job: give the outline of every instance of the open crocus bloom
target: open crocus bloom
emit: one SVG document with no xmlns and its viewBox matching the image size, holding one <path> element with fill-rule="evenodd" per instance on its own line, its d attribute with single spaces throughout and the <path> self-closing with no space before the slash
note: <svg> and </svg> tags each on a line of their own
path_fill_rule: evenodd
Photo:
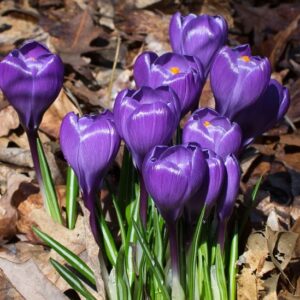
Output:
<svg viewBox="0 0 300 300">
<path fill-rule="evenodd" d="M 208 108 L 203 108 L 195 111 L 188 120 L 183 130 L 183 143 L 193 142 L 198 143 L 203 148 L 209 149 L 218 155 L 223 158 L 230 154 L 237 154 L 240 149 L 242 138 L 242 133 L 238 123 L 231 123 L 229 119 L 220 115 L 219 113 L 212 109 Z"/>
<path fill-rule="evenodd" d="M 34 41 L 29 41 L 22 45 L 20 49 L 16 49 L 9 53 L 0 63 L 0 88 L 7 99 L 16 110 L 22 124 L 27 131 L 37 130 L 44 114 L 47 109 L 57 97 L 63 85 L 64 71 L 63 63 L 59 57 L 51 52 L 43 45 Z"/>
<path fill-rule="evenodd" d="M 170 40 L 173 51 L 180 54 L 195 56 L 200 60 L 203 66 L 205 75 L 207 75 L 214 57 L 218 51 L 226 42 L 228 33 L 228 27 L 225 19 L 221 16 L 211 16 L 203 14 L 198 16 L 194 14 L 188 14 L 187 16 L 183 16 L 178 12 L 173 15 L 170 23 L 169 32 Z"/>
<path fill-rule="evenodd" d="M 159 56 L 152 52 L 143 52 L 137 59 L 134 65 L 134 76 L 137 86 L 141 87 L 144 86 L 148 86 L 154 88 L 165 85 L 173 89 L 178 96 L 181 106 L 182 115 L 185 115 L 189 111 L 197 108 L 201 92 L 205 81 L 203 69 L 201 63 L 197 58 L 190 56 L 185 56 L 173 53 L 166 53 L 161 56 Z"/>
</svg>

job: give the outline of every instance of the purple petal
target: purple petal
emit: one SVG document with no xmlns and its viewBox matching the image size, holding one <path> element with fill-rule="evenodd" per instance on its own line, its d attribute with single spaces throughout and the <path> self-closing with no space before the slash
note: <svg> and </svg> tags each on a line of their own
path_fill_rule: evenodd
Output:
<svg viewBox="0 0 300 300">
<path fill-rule="evenodd" d="M 187 202 L 186 207 L 189 217 L 191 223 L 197 222 L 198 218 L 205 203 L 206 206 L 206 215 L 210 215 L 209 214 L 217 199 L 221 192 L 221 190 L 225 173 L 225 169 L 223 160 L 213 152 L 209 150 L 203 150 L 204 155 L 205 153 L 206 170 L 201 187 L 195 195 Z"/>
<path fill-rule="evenodd" d="M 223 137 L 220 137 L 219 142 L 216 146 L 216 152 L 219 156 L 224 157 L 225 157 L 230 154 L 236 154 L 239 152 L 242 141 L 242 132 L 240 127 L 237 123 L 233 123 L 230 129 L 224 133 Z"/>
<path fill-rule="evenodd" d="M 128 136 L 124 137 L 127 142 L 132 150 L 142 159 L 150 149 L 157 145 L 162 144 L 166 144 L 170 142 L 173 133 L 176 128 L 175 118 L 171 111 L 167 105 L 161 102 L 157 102 L 150 104 L 145 104 L 137 108 L 134 112 L 131 117 L 127 122 L 128 130 Z M 140 168 L 141 167 L 141 163 L 136 162 Z"/>
<path fill-rule="evenodd" d="M 195 56 L 199 58 L 204 68 L 206 74 L 207 74 L 213 59 L 218 50 L 224 45 L 227 39 L 227 33 L 228 31 L 227 24 L 224 18 L 220 16 L 214 16 L 202 15 L 193 19 L 186 25 L 182 31 L 182 44 L 183 54 Z"/>
<path fill-rule="evenodd" d="M 151 52 L 145 52 L 140 55 L 139 55 L 134 64 L 134 78 L 137 86 L 139 87 L 144 86 L 148 86 L 149 84 L 149 75 L 151 68 L 151 66 L 158 56 L 155 53 Z"/>
<path fill-rule="evenodd" d="M 218 204 L 218 215 L 221 221 L 226 221 L 231 215 L 232 211 L 234 207 L 235 201 L 238 194 L 240 179 L 240 169 L 239 164 L 237 160 L 234 155 L 230 155 L 226 157 L 225 162 L 226 174 L 225 179 L 223 184 L 223 188 L 221 200 Z"/>
<path fill-rule="evenodd" d="M 243 144 L 245 145 L 255 138 L 274 126 L 283 116 L 286 112 L 289 106 L 290 100 L 289 94 L 287 89 L 285 88 L 275 80 L 271 79 L 268 87 L 264 94 L 260 97 L 259 97 L 255 103 L 239 112 L 234 119 L 240 126 L 242 130 L 243 134 Z"/>
<path fill-rule="evenodd" d="M 51 54 L 51 53 L 48 48 L 44 46 L 44 45 L 33 40 L 29 41 L 27 41 L 21 46 L 19 51 L 20 51 L 25 58 L 30 58 L 37 59 L 41 56 L 44 55 Z"/>
</svg>

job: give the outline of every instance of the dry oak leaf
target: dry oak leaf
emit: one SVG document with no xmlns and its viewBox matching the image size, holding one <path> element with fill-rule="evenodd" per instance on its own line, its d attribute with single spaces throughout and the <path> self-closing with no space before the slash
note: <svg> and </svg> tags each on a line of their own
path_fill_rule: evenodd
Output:
<svg viewBox="0 0 300 300">
<path fill-rule="evenodd" d="M 12 205 L 14 195 L 19 188 L 20 184 L 24 182 L 29 182 L 31 178 L 29 178 L 24 175 L 10 172 L 7 177 L 7 192 L 0 200 L 0 245 L 8 239 L 15 235 L 16 231 L 17 214 L 17 210 Z"/>
<path fill-rule="evenodd" d="M 25 299 L 36 300 L 46 300 L 50 299 L 63 300 L 68 298 L 63 295 L 60 290 L 53 285 L 42 273 L 32 259 L 20 264 L 14 263 L 0 257 L 0 267 L 3 271 L 5 275 L 10 281 L 17 290 Z"/>
<path fill-rule="evenodd" d="M 18 116 L 16 112 L 13 108 L 12 106 L 8 106 L 3 109 L 1 109 L 0 114 L 1 125 L 0 128 L 0 137 L 2 137 L 8 135 L 9 131 L 13 129 L 16 129 L 19 125 L 19 120 Z"/>
<path fill-rule="evenodd" d="M 40 130 L 41 130 L 52 137 L 58 139 L 59 137 L 60 128 L 62 120 L 67 113 L 69 112 L 73 112 L 78 113 L 78 109 L 73 104 L 63 90 L 62 90 L 55 101 L 54 102 L 46 112 L 43 118 L 42 122 L 40 126 Z"/>
</svg>

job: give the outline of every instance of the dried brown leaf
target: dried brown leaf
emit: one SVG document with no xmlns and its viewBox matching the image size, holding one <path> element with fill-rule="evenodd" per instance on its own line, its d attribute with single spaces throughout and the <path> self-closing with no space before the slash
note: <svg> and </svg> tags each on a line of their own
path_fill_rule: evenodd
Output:
<svg viewBox="0 0 300 300">
<path fill-rule="evenodd" d="M 40 130 L 41 130 L 52 137 L 56 138 L 57 139 L 59 138 L 59 134 L 61 123 L 63 118 L 67 113 L 72 111 L 76 113 L 78 113 L 77 109 L 69 99 L 62 89 L 62 91 L 61 92 L 55 101 L 46 112 L 43 118 L 42 122 L 40 126 Z"/>
<path fill-rule="evenodd" d="M 55 299 L 60 300 L 67 299 L 61 292 L 61 291 L 54 286 L 42 273 L 32 259 L 20 264 L 14 263 L 4 259 L 0 257 L 0 267 L 3 271 L 6 276 L 22 296 L 26 299 L 42 300 Z"/>
<path fill-rule="evenodd" d="M 19 125 L 19 120 L 18 116 L 16 112 L 12 107 L 13 106 L 9 106 L 2 109 L 1 108 L 0 115 L 1 124 L 0 131 L 0 137 L 2 137 L 8 135 L 9 131 L 18 127 Z"/>
</svg>

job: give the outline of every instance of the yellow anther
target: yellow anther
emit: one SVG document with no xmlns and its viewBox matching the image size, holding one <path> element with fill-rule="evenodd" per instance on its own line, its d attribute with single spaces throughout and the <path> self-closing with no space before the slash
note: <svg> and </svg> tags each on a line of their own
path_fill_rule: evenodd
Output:
<svg viewBox="0 0 300 300">
<path fill-rule="evenodd" d="M 170 70 L 171 73 L 175 75 L 176 74 L 180 73 L 180 69 L 177 67 L 171 67 Z"/>
<path fill-rule="evenodd" d="M 250 62 L 250 60 L 251 60 L 249 56 L 245 55 L 246 56 L 241 56 L 241 59 L 245 62 Z"/>
<path fill-rule="evenodd" d="M 208 121 L 204 121 L 203 125 L 206 127 L 210 126 L 212 124 Z"/>
</svg>

